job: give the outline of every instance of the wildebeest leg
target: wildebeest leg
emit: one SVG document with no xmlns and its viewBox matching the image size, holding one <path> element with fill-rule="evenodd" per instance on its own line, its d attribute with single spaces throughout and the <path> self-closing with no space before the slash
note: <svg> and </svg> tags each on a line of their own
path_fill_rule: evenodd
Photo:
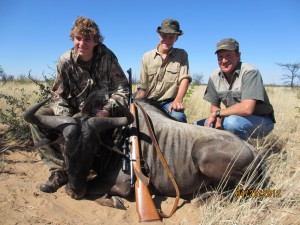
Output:
<svg viewBox="0 0 300 225">
<path fill-rule="evenodd" d="M 222 141 L 222 143 L 217 143 L 214 141 L 206 142 L 205 145 L 202 143 L 195 143 L 195 150 L 192 152 L 194 161 L 196 158 L 201 173 L 208 177 L 213 181 L 218 183 L 222 185 L 222 187 L 227 186 L 233 185 L 239 182 L 249 165 L 254 159 L 254 153 L 248 145 L 238 142 L 235 147 L 231 141 L 230 145 L 226 141 Z M 226 148 L 226 146 L 233 146 L 231 148 Z M 202 149 L 200 151 L 196 149 Z"/>
<path fill-rule="evenodd" d="M 123 200 L 118 196 L 111 196 L 107 194 L 104 195 L 104 196 L 95 200 L 97 203 L 103 206 L 105 206 L 120 209 L 126 209 L 127 207 L 125 205 Z"/>
</svg>

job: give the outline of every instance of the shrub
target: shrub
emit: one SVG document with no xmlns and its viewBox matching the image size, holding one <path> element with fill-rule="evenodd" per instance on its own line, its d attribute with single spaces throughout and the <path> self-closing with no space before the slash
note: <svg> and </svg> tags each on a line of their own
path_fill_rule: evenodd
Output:
<svg viewBox="0 0 300 225">
<path fill-rule="evenodd" d="M 4 137 L 10 140 L 13 139 L 29 140 L 31 136 L 29 127 L 28 123 L 24 121 L 22 114 L 32 103 L 30 100 L 33 98 L 38 102 L 39 102 L 45 99 L 49 96 L 50 92 L 52 86 L 54 81 L 53 76 L 52 78 L 48 78 L 44 76 L 44 82 L 35 80 L 29 75 L 29 79 L 37 85 L 38 91 L 33 90 L 29 93 L 26 93 L 24 88 L 15 88 L 14 92 L 19 94 L 17 96 L 14 94 L 0 92 L 0 97 L 6 106 L 5 109 L 0 109 L 0 119 L 1 123 L 9 127 L 7 131 L 5 132 Z M 24 84 L 24 78 L 19 82 Z"/>
</svg>

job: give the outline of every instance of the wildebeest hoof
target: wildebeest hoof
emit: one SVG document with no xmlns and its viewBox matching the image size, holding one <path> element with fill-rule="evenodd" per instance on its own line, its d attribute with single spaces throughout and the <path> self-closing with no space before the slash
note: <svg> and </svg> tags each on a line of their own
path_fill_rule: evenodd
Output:
<svg viewBox="0 0 300 225">
<path fill-rule="evenodd" d="M 97 203 L 103 206 L 106 206 L 119 209 L 125 210 L 129 207 L 126 207 L 123 200 L 117 196 L 113 196 L 110 198 L 108 198 L 108 195 L 106 195 L 101 198 L 95 200 Z"/>
<path fill-rule="evenodd" d="M 80 191 L 73 191 L 69 184 L 69 182 L 66 186 L 65 184 L 65 190 L 68 195 L 72 198 L 78 200 L 83 198 L 86 192 L 86 187 L 85 187 Z"/>
</svg>

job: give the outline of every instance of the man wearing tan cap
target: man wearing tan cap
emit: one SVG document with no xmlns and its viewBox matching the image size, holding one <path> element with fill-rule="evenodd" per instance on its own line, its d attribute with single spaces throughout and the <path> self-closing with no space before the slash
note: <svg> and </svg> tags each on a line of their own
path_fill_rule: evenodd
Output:
<svg viewBox="0 0 300 225">
<path fill-rule="evenodd" d="M 137 98 L 142 99 L 151 99 L 159 102 L 162 106 L 172 117 L 181 122 L 187 122 L 184 112 L 183 99 L 186 93 L 188 86 L 192 79 L 189 72 L 188 55 L 185 50 L 177 48 L 173 48 L 174 43 L 177 41 L 179 36 L 183 34 L 178 21 L 171 19 L 165 19 L 157 29 L 159 36 L 159 43 L 157 47 L 143 55 L 140 76 L 140 81 L 137 90 L 138 88 Z"/>
<path fill-rule="evenodd" d="M 265 136 L 271 132 L 274 127 L 275 120 L 273 108 L 270 102 L 264 87 L 261 75 L 258 69 L 247 63 L 240 62 L 241 53 L 239 51 L 239 44 L 234 38 L 227 38 L 218 42 L 216 52 L 218 61 L 219 69 L 215 70 L 210 76 L 204 98 L 211 103 L 210 114 L 208 118 L 195 122 L 194 124 L 226 130 L 235 134 L 244 140 L 248 140 L 249 137 L 254 138 Z M 221 101 L 225 107 L 221 109 Z"/>
</svg>

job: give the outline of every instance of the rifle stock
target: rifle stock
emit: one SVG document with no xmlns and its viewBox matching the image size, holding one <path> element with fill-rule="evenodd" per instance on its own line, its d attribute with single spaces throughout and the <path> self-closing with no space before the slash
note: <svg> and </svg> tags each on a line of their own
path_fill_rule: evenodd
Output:
<svg viewBox="0 0 300 225">
<path fill-rule="evenodd" d="M 138 136 L 137 121 L 136 122 L 137 116 L 136 107 L 134 103 L 130 103 L 130 111 L 134 117 L 134 121 L 131 126 L 132 134 L 131 133 L 132 155 L 133 160 L 134 158 L 133 165 L 134 170 L 136 177 L 135 188 L 136 210 L 139 216 L 139 222 L 148 222 L 160 220 L 160 217 L 155 206 L 147 186 L 149 182 L 149 178 L 143 175 L 141 170 L 140 155 Z"/>
</svg>

